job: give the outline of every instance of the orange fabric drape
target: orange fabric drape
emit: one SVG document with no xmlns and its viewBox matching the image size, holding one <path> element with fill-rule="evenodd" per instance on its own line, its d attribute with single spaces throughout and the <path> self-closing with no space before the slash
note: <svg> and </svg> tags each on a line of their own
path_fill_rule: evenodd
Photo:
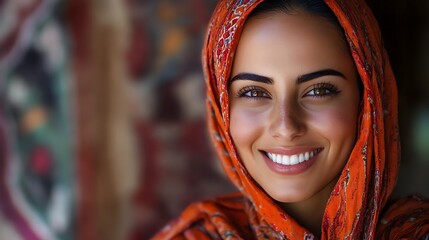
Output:
<svg viewBox="0 0 429 240">
<path fill-rule="evenodd" d="M 406 238 L 418 239 L 429 235 L 429 202 L 420 197 L 413 197 L 391 204 L 387 202 L 396 183 L 399 165 L 400 149 L 397 115 L 397 91 L 395 79 L 383 44 L 377 22 L 366 4 L 363 0 L 325 0 L 338 19 L 345 32 L 354 61 L 364 87 L 358 138 L 350 157 L 344 168 L 327 204 L 322 224 L 322 239 L 392 239 Z M 228 82 L 237 45 L 247 17 L 250 13 L 262 0 L 227 0 L 219 2 L 208 27 L 208 31 L 203 51 L 203 64 L 207 88 L 207 106 L 210 134 L 220 160 L 227 175 L 240 191 L 240 193 L 192 205 L 185 210 L 181 217 L 163 229 L 154 239 L 202 239 L 235 237 L 241 239 L 315 239 L 314 235 L 300 225 L 286 213 L 259 187 L 248 173 L 237 154 L 229 133 L 229 122 Z"/>
</svg>

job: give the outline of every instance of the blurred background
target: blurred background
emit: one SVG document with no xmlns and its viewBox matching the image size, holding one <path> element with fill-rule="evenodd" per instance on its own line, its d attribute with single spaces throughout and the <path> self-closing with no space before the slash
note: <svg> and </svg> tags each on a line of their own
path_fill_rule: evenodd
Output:
<svg viewBox="0 0 429 240">
<path fill-rule="evenodd" d="M 208 138 L 205 121 L 204 82 L 201 69 L 200 55 L 206 27 L 217 0 L 207 0 L 2 0 L 0 4 L 0 239 L 147 239 L 181 212 L 191 202 L 235 191 L 222 172 Z M 429 196 L 429 41 L 429 2 L 424 0 L 367 0 L 379 21 L 399 87 L 402 162 L 400 176 L 394 196 L 398 197 L 418 192 Z"/>
</svg>

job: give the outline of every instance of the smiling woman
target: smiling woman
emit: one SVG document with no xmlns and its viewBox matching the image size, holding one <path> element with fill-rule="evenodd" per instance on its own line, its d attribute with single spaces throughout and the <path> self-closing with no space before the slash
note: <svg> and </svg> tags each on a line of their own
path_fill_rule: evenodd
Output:
<svg viewBox="0 0 429 240">
<path fill-rule="evenodd" d="M 396 182 L 399 159 L 399 141 L 397 121 L 397 97 L 395 80 L 379 34 L 377 23 L 363 0 L 292 0 L 238 1 L 220 1 L 213 15 L 203 52 L 203 62 L 207 85 L 207 101 L 209 124 L 214 145 L 227 175 L 241 192 L 192 205 L 173 223 L 162 230 L 154 239 L 227 239 L 231 237 L 241 239 L 414 239 L 429 238 L 429 200 L 415 196 L 395 202 L 389 199 Z"/>
<path fill-rule="evenodd" d="M 292 15 L 272 12 L 247 20 L 237 49 L 232 70 L 232 82 L 229 90 L 231 122 L 230 130 L 232 139 L 247 170 L 259 185 L 289 213 L 294 212 L 298 209 L 307 209 L 305 214 L 294 213 L 294 217 L 304 222 L 305 216 L 313 216 L 307 221 L 314 221 L 309 228 L 315 233 L 319 232 L 324 208 L 319 207 L 325 205 L 343 167 L 347 160 L 354 145 L 356 137 L 359 101 L 359 94 L 356 71 L 350 52 L 341 46 L 343 41 L 336 27 L 322 17 L 317 17 L 304 12 Z"/>
</svg>

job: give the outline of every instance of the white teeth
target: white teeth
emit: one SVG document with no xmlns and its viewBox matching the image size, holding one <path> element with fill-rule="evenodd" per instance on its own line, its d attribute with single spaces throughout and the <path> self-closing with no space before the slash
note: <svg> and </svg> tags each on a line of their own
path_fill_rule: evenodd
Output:
<svg viewBox="0 0 429 240">
<path fill-rule="evenodd" d="M 318 149 L 313 151 L 302 153 L 289 156 L 290 155 L 282 155 L 278 154 L 270 153 L 267 152 L 267 155 L 273 162 L 285 165 L 297 165 L 295 164 L 301 163 L 308 160 L 321 151 Z"/>
<path fill-rule="evenodd" d="M 304 154 L 300 154 L 299 157 L 299 163 L 302 163 L 304 160 Z"/>
<path fill-rule="evenodd" d="M 282 160 L 282 164 L 286 165 L 290 165 L 290 160 L 289 156 L 285 155 L 283 155 Z"/>
<path fill-rule="evenodd" d="M 281 163 L 282 163 L 282 156 L 280 155 L 276 155 L 276 161 L 274 162 Z"/>
<path fill-rule="evenodd" d="M 293 155 L 290 157 L 290 161 L 291 165 L 295 165 L 295 164 L 299 163 L 299 160 L 297 155 Z"/>
</svg>

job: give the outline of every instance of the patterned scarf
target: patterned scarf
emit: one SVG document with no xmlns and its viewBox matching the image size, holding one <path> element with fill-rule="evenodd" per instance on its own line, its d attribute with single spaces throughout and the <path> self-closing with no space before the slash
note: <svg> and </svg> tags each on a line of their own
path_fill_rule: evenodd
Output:
<svg viewBox="0 0 429 240">
<path fill-rule="evenodd" d="M 376 20 L 363 0 L 324 0 L 336 15 L 344 31 L 355 63 L 363 85 L 363 104 L 361 108 L 358 138 L 351 154 L 328 201 L 322 221 L 322 239 L 397 239 L 404 237 L 419 239 L 425 236 L 429 238 L 429 202 L 420 197 L 412 197 L 390 204 L 388 200 L 396 183 L 398 173 L 400 150 L 397 115 L 397 90 L 394 76 L 384 47 Z M 225 0 L 220 1 L 212 17 L 203 51 L 203 64 L 207 88 L 207 106 L 210 134 L 225 172 L 241 193 L 191 205 L 180 218 L 163 229 L 154 239 L 177 238 L 205 239 L 209 238 L 224 239 L 231 237 L 241 239 L 315 239 L 316 237 L 284 212 L 254 181 L 239 158 L 229 132 L 230 117 L 229 112 L 228 85 L 236 48 L 247 17 L 262 0 Z"/>
</svg>

